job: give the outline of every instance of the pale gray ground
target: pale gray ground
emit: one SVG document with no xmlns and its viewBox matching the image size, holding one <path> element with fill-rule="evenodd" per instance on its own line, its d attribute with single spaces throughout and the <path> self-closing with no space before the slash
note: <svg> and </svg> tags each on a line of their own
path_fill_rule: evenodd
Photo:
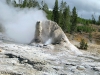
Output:
<svg viewBox="0 0 100 75">
<path fill-rule="evenodd" d="M 95 55 L 93 55 L 87 52 L 83 51 L 83 55 L 76 55 L 70 50 L 69 50 L 61 45 L 53 45 L 43 46 L 42 44 L 38 45 L 37 44 L 33 44 L 34 46 L 27 45 L 21 44 L 12 43 L 10 42 L 1 40 L 0 43 L 0 75 L 100 75 L 100 57 Z M 0 39 L 2 39 L 1 36 Z"/>
</svg>

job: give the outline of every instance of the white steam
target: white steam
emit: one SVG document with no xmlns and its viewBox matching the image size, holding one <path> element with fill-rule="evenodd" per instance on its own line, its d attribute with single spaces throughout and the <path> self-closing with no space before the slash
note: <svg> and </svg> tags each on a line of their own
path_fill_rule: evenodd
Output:
<svg viewBox="0 0 100 75">
<path fill-rule="evenodd" d="M 0 24 L 2 24 L 5 29 L 5 32 L 4 32 L 7 36 L 11 38 L 17 42 L 22 43 L 28 43 L 34 38 L 35 30 L 35 26 L 37 21 L 40 20 L 46 20 L 46 16 L 44 12 L 41 10 L 36 9 L 38 8 L 29 8 L 31 9 L 27 8 L 22 9 L 20 8 L 16 8 L 12 6 L 7 5 L 5 1 L 4 0 L 0 0 Z"/>
<path fill-rule="evenodd" d="M 45 43 L 45 45 L 51 44 L 52 42 L 52 38 L 49 38 Z"/>
</svg>

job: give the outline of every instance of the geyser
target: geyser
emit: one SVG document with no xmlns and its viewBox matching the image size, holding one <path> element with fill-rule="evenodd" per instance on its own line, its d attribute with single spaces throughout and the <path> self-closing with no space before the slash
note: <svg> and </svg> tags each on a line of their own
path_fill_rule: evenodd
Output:
<svg viewBox="0 0 100 75">
<path fill-rule="evenodd" d="M 1 26 L 4 30 L 3 33 L 8 37 L 14 40 L 15 42 L 29 44 L 31 41 L 31 43 L 36 41 L 37 39 L 37 41 L 42 43 L 44 44 L 59 43 L 63 43 L 61 42 L 65 43 L 65 44 L 68 48 L 69 49 L 75 52 L 76 53 L 81 54 L 81 53 L 75 46 L 71 44 L 62 30 L 57 24 L 58 23 L 56 23 L 52 21 L 48 21 L 46 17 L 46 14 L 41 10 L 36 9 L 38 8 L 26 8 L 20 9 L 22 8 L 16 8 L 12 6 L 7 5 L 5 1 L 6 0 L 0 0 L 0 25 L 3 25 Z M 40 25 L 39 25 L 40 27 L 37 28 L 37 21 L 40 21 Z M 37 32 L 38 28 L 39 28 L 40 31 Z"/>
<path fill-rule="evenodd" d="M 16 8 L 10 5 L 10 6 L 6 4 L 5 0 L 0 0 L 0 24 L 2 24 L 4 29 L 5 29 L 4 33 L 6 34 L 4 35 L 8 35 L 6 36 L 12 38 L 15 42 L 22 43 L 30 43 L 30 41 L 34 38 L 36 25 L 36 22 L 39 20 L 43 21 L 44 20 L 48 20 L 46 19 L 46 15 L 42 10 L 38 10 L 38 8 L 26 8 L 20 9 L 22 8 Z"/>
</svg>

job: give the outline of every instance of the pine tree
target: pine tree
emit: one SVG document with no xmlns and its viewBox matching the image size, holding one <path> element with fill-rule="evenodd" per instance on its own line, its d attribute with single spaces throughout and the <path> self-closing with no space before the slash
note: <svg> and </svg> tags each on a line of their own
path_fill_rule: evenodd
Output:
<svg viewBox="0 0 100 75">
<path fill-rule="evenodd" d="M 68 3 L 64 2 L 63 1 L 63 0 L 61 1 L 60 10 L 62 13 L 63 13 L 66 7 L 66 4 Z"/>
<path fill-rule="evenodd" d="M 47 11 L 48 10 L 48 6 L 45 2 L 43 7 L 44 11 Z"/>
<path fill-rule="evenodd" d="M 23 3 L 22 7 L 25 8 L 23 7 L 27 7 L 27 0 L 24 0 Z"/>
<path fill-rule="evenodd" d="M 58 0 L 56 0 L 55 3 L 55 5 L 53 9 L 53 20 L 59 24 L 59 17 L 58 4 Z"/>
<path fill-rule="evenodd" d="M 65 29 L 66 27 L 65 32 L 69 32 L 70 34 L 70 23 L 71 25 L 70 20 L 70 10 L 69 6 L 67 6 L 64 11 L 63 14 L 64 15 L 65 27 Z"/>
<path fill-rule="evenodd" d="M 40 6 L 37 0 L 32 0 L 33 5 L 32 6 L 32 7 L 36 7 L 40 8 Z"/>
<path fill-rule="evenodd" d="M 37 0 L 24 0 L 22 5 L 23 9 L 25 7 L 30 7 L 28 8 L 33 7 L 39 7 L 40 8 L 39 4 Z"/>
<path fill-rule="evenodd" d="M 29 0 L 28 5 L 29 8 L 33 6 L 33 4 L 32 0 Z"/>
<path fill-rule="evenodd" d="M 40 8 L 45 11 L 48 11 L 48 6 L 43 0 L 41 3 L 42 7 Z"/>
<path fill-rule="evenodd" d="M 66 29 L 64 23 L 65 25 L 64 16 L 64 12 L 66 8 L 66 4 L 68 3 L 64 2 L 62 1 L 64 0 L 62 0 L 60 6 L 59 17 L 60 17 L 59 22 L 59 24 L 64 31 Z"/>
<path fill-rule="evenodd" d="M 92 15 L 92 23 L 95 24 L 96 22 L 94 15 Z"/>
<path fill-rule="evenodd" d="M 75 31 L 76 33 L 77 23 L 77 17 L 76 8 L 74 7 L 72 11 L 72 15 L 71 20 L 72 24 L 71 25 L 71 33 L 72 35 Z"/>
</svg>

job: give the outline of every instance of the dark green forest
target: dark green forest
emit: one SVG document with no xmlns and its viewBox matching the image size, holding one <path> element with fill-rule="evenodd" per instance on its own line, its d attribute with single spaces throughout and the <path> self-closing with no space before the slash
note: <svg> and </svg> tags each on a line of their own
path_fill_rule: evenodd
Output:
<svg viewBox="0 0 100 75">
<path fill-rule="evenodd" d="M 18 3 L 14 0 L 6 0 L 7 4 L 13 4 L 14 7 L 27 8 L 25 7 L 30 8 L 38 7 L 38 9 L 45 11 L 46 15 L 47 13 L 47 18 L 50 20 L 57 22 L 60 27 L 62 28 L 65 33 L 69 33 L 71 34 L 81 32 L 91 33 L 92 32 L 96 30 L 92 28 L 91 24 L 100 25 L 100 16 L 98 16 L 98 20 L 95 20 L 95 19 L 94 15 L 91 15 L 91 19 L 85 19 L 78 16 L 77 9 L 76 7 L 72 7 L 74 8 L 71 10 L 69 5 L 65 2 L 62 0 L 59 6 L 58 3 L 59 0 L 55 0 L 54 8 L 51 10 L 49 10 L 49 8 L 47 4 L 46 5 L 45 1 L 42 0 L 40 4 L 37 0 L 26 0 L 22 1 L 24 0 L 19 0 L 19 3 Z"/>
</svg>

